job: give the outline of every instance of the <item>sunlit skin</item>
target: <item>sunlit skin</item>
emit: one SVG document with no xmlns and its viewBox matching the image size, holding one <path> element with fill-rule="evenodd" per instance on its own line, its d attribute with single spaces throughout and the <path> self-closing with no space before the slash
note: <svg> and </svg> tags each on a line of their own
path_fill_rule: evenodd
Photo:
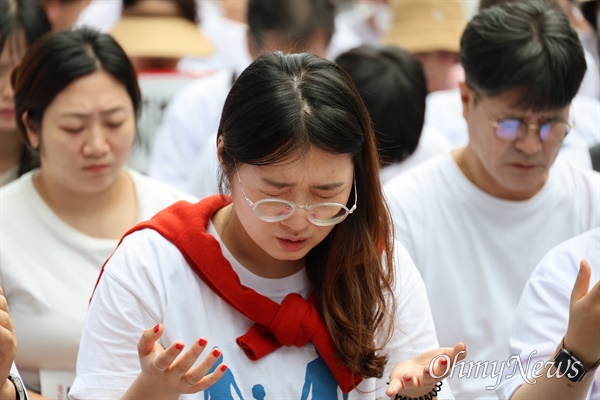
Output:
<svg viewBox="0 0 600 400">
<path fill-rule="evenodd" d="M 83 231 L 91 230 L 99 233 L 100 225 L 93 226 L 89 212 L 98 212 L 98 208 L 105 209 L 114 221 L 108 221 L 106 216 L 98 219 L 106 222 L 107 228 L 99 235 L 111 237 L 123 232 L 122 226 L 134 222 L 136 202 L 130 178 L 123 170 L 134 141 L 136 121 L 132 102 L 124 86 L 104 71 L 98 71 L 74 81 L 59 93 L 45 111 L 39 128 L 28 125 L 28 137 L 33 147 L 40 149 L 41 169 L 34 177 L 34 184 L 46 202 L 57 214 Z M 116 207 L 109 213 L 109 206 Z M 78 221 L 84 226 L 77 226 Z M 26 122 L 26 114 L 22 117 Z"/>
<path fill-rule="evenodd" d="M 269 278 L 279 278 L 288 276 L 300 270 L 304 265 L 304 258 L 308 252 L 318 244 L 330 233 L 334 226 L 323 227 L 312 224 L 307 218 L 306 210 L 297 209 L 290 218 L 280 222 L 265 222 L 256 217 L 250 206 L 246 202 L 235 174 L 232 180 L 232 190 L 233 204 L 217 212 L 213 218 L 213 222 L 224 243 L 236 259 L 248 269 L 258 275 Z M 346 205 L 352 192 L 354 167 L 350 155 L 334 155 L 313 147 L 301 160 L 267 166 L 238 165 L 239 174 L 247 196 L 253 202 L 268 198 L 283 199 L 302 205 L 326 202 L 334 202 Z"/>
<path fill-rule="evenodd" d="M 469 134 L 469 142 L 466 147 L 453 153 L 455 161 L 471 182 L 485 192 L 500 199 L 520 201 L 530 199 L 542 189 L 548 177 L 548 171 L 556 158 L 563 142 L 542 142 L 537 131 L 530 129 L 527 135 L 523 138 L 512 141 L 503 141 L 496 137 L 490 123 L 490 119 L 495 120 L 507 118 L 516 118 L 533 125 L 554 120 L 569 121 L 569 106 L 558 109 L 541 112 L 534 112 L 530 110 L 523 110 L 515 106 L 520 95 L 520 91 L 516 89 L 510 90 L 494 97 L 482 97 L 476 102 L 474 93 L 465 83 L 461 83 L 460 88 L 463 101 L 463 116 L 467 122 Z"/>
<path fill-rule="evenodd" d="M 8 36 L 0 56 L 0 174 L 19 164 L 23 147 L 23 142 L 18 130 L 15 117 L 14 98 L 14 94 L 10 80 L 10 76 L 13 69 L 19 62 L 25 52 L 27 45 L 25 34 L 21 33 Z"/>
</svg>

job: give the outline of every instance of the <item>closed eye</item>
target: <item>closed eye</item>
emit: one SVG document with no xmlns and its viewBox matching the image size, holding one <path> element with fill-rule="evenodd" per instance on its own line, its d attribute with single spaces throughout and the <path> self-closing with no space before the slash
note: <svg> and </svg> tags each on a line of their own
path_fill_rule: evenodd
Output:
<svg viewBox="0 0 600 400">
<path fill-rule="evenodd" d="M 107 126 L 110 128 L 115 129 L 121 127 L 124 123 L 126 121 L 122 120 L 124 121 L 112 122 L 107 122 L 106 125 Z"/>
<path fill-rule="evenodd" d="M 70 134 L 77 134 L 82 132 L 85 128 L 86 127 L 82 126 L 80 127 L 61 127 L 63 128 L 61 129 Z"/>
<path fill-rule="evenodd" d="M 275 194 L 277 193 L 271 193 L 261 190 L 259 190 L 261 193 L 268 197 L 271 197 L 276 198 L 281 197 L 288 193 L 290 192 L 286 192 Z"/>
</svg>

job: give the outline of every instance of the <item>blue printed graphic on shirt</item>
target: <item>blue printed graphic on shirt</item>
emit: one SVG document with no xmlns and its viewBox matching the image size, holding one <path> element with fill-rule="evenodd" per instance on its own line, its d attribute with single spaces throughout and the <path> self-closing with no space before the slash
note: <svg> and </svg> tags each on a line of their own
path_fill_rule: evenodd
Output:
<svg viewBox="0 0 600 400">
<path fill-rule="evenodd" d="M 338 385 L 328 366 L 322 358 L 319 356 L 307 364 L 305 376 L 304 384 L 301 390 L 300 400 L 338 400 Z M 260 383 L 255 384 L 250 388 L 240 388 L 235 380 L 235 376 L 231 368 L 228 368 L 221 379 L 204 391 L 204 400 L 225 400 L 244 399 L 242 392 L 247 393 L 251 393 L 253 399 L 260 400 L 269 400 L 268 386 Z M 209 372 L 213 372 L 223 361 L 222 354 Z M 349 395 L 343 394 L 342 399 L 347 400 Z"/>
</svg>

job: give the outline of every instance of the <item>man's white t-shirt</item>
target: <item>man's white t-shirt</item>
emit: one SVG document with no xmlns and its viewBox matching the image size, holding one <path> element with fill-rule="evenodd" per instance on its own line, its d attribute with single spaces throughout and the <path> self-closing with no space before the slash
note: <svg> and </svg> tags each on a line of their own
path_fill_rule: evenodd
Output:
<svg viewBox="0 0 600 400">
<path fill-rule="evenodd" d="M 546 185 L 532 198 L 525 201 L 508 201 L 492 197 L 475 186 L 461 171 L 450 154 L 438 156 L 393 179 L 384 188 L 392 213 L 397 238 L 405 247 L 421 273 L 426 285 L 440 345 L 447 346 L 463 340 L 469 352 L 467 362 L 501 362 L 508 359 L 508 338 L 510 325 L 523 288 L 535 266 L 551 247 L 600 224 L 600 174 L 557 160 L 551 168 Z M 495 397 L 494 391 L 485 389 L 497 383 L 494 377 L 482 378 L 483 371 L 476 377 L 457 379 L 459 370 L 450 380 L 456 398 Z"/>
<path fill-rule="evenodd" d="M 166 109 L 154 144 L 153 153 L 150 161 L 149 176 L 172 185 L 182 190 L 187 190 L 188 183 L 193 165 L 198 157 L 211 134 L 217 132 L 224 103 L 232 84 L 234 75 L 233 71 L 224 69 L 191 83 L 174 95 Z"/>
</svg>

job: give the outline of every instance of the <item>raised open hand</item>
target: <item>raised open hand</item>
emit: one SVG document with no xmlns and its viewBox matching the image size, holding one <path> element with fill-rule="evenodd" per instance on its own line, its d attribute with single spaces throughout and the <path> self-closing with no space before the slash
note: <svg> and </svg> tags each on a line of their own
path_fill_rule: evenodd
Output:
<svg viewBox="0 0 600 400">
<path fill-rule="evenodd" d="M 580 269 L 573 287 L 570 302 L 569 320 L 567 332 L 565 336 L 564 343 L 565 348 L 569 349 L 581 362 L 588 367 L 594 364 L 600 357 L 600 341 L 598 335 L 600 331 L 600 282 L 597 282 L 592 289 L 588 291 L 590 283 L 591 269 L 586 259 L 580 262 Z"/>
<path fill-rule="evenodd" d="M 417 397 L 424 396 L 434 390 L 436 384 L 446 377 L 449 373 L 454 363 L 463 359 L 466 355 L 466 346 L 462 343 L 458 343 L 452 348 L 440 348 L 429 350 L 410 360 L 404 361 L 397 364 L 392 371 L 389 384 L 385 395 L 392 397 L 399 395 L 409 397 Z"/>
<path fill-rule="evenodd" d="M 194 364 L 207 345 L 207 339 L 201 337 L 184 352 L 185 345 L 180 342 L 174 342 L 166 349 L 156 342 L 162 335 L 164 330 L 161 323 L 144 331 L 138 343 L 138 351 L 142 372 L 138 378 L 148 391 L 149 387 L 154 395 L 162 395 L 176 398 L 181 394 L 197 393 L 206 389 L 219 380 L 228 368 L 225 364 L 220 364 L 213 372 L 208 373 L 221 356 L 221 351 L 216 347 L 195 367 Z"/>
</svg>

